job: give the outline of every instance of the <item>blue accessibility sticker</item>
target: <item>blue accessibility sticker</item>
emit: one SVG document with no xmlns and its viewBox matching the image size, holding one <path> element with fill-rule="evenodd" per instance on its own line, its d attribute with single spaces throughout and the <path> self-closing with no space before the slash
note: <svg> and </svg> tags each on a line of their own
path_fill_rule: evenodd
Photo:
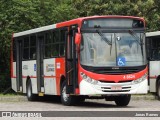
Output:
<svg viewBox="0 0 160 120">
<path fill-rule="evenodd" d="M 36 64 L 34 64 L 34 71 L 36 71 L 37 67 L 36 69 Z"/>
<path fill-rule="evenodd" d="M 120 66 L 125 66 L 126 64 L 126 59 L 123 57 L 118 57 L 117 60 L 117 65 Z"/>
</svg>

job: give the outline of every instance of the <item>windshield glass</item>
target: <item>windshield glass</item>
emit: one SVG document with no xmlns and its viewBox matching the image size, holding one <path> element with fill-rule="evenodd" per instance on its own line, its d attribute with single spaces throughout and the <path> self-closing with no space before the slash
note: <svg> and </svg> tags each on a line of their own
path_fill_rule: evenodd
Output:
<svg viewBox="0 0 160 120">
<path fill-rule="evenodd" d="M 146 63 L 145 54 L 145 50 L 144 43 L 145 37 L 144 33 L 137 33 L 132 31 L 132 33 L 129 31 L 125 33 L 107 33 L 99 34 L 99 32 L 91 33 L 82 33 L 82 39 L 80 47 L 80 58 L 81 64 L 87 66 L 103 67 L 110 66 L 108 67 L 119 66 L 138 66 L 145 65 Z M 112 44 L 108 44 L 109 41 Z M 108 42 L 105 41 L 107 40 Z"/>
</svg>

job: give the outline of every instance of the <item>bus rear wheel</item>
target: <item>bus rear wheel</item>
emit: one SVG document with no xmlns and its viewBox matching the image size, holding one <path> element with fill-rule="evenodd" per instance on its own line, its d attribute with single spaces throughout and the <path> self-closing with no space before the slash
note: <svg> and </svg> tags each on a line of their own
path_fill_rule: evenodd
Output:
<svg viewBox="0 0 160 120">
<path fill-rule="evenodd" d="M 30 80 L 29 80 L 26 85 L 26 87 L 27 97 L 28 101 L 32 101 L 36 100 L 37 95 L 36 97 L 36 95 L 32 93 L 32 85 Z"/>
<path fill-rule="evenodd" d="M 157 95 L 159 101 L 160 99 L 160 79 L 157 84 Z"/>
<path fill-rule="evenodd" d="M 116 96 L 115 98 L 115 102 L 117 106 L 127 106 L 129 104 L 131 97 L 131 95 L 123 95 L 121 96 Z"/>
<path fill-rule="evenodd" d="M 66 84 L 65 80 L 62 84 L 61 89 L 61 101 L 63 105 L 68 105 L 66 106 L 74 105 L 76 102 L 76 97 L 72 95 L 67 94 L 66 91 Z"/>
</svg>

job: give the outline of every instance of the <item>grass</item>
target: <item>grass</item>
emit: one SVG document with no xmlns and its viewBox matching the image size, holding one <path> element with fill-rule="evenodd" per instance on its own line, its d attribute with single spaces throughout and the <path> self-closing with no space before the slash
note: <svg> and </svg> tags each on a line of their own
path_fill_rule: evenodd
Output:
<svg viewBox="0 0 160 120">
<path fill-rule="evenodd" d="M 14 96 L 21 95 L 25 95 L 22 93 L 10 92 L 12 93 L 5 93 L 7 94 L 0 93 L 0 96 Z"/>
<path fill-rule="evenodd" d="M 12 93 L 8 93 L 6 94 L 0 93 L 0 96 L 15 96 L 19 94 Z"/>
</svg>

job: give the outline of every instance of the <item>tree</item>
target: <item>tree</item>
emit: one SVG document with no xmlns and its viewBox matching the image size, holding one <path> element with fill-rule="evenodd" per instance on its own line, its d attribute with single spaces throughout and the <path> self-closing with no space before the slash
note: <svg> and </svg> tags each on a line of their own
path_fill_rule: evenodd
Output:
<svg viewBox="0 0 160 120">
<path fill-rule="evenodd" d="M 147 23 L 147 25 L 148 31 L 152 31 L 159 30 L 160 28 L 160 22 L 158 22 L 160 19 L 160 10 L 159 5 L 160 7 L 160 1 L 158 0 L 75 0 L 77 1 L 71 0 L 72 4 L 72 5 L 76 10 L 77 14 L 81 17 L 87 16 L 98 15 L 126 15 L 133 16 L 144 17 Z"/>
<path fill-rule="evenodd" d="M 56 22 L 60 22 L 72 18 L 76 17 L 75 15 L 70 13 L 74 13 L 74 10 L 68 5 L 68 1 L 62 2 L 62 0 L 61 1 L 53 0 L 11 0 L 7 1 L 5 0 L 1 0 L 0 3 L 0 59 L 0 74 L 1 72 L 0 79 L 0 88 L 10 86 L 10 82 L 9 80 L 6 84 L 6 79 L 10 78 L 10 52 L 12 33 L 20 32 L 26 30 L 35 28 L 47 25 L 53 24 Z M 4 89 L 0 89 L 0 91 L 2 90 Z"/>
</svg>

